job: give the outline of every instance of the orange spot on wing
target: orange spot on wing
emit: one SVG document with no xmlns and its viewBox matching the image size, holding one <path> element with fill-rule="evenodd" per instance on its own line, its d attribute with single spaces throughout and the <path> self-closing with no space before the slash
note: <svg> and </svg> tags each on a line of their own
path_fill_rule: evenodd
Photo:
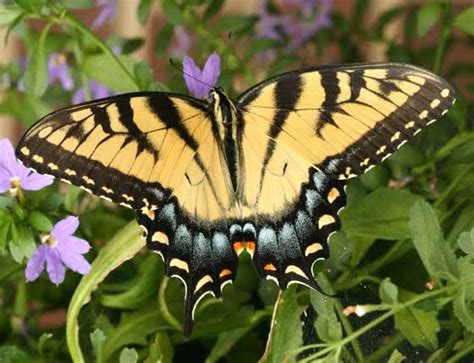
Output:
<svg viewBox="0 0 474 363">
<path fill-rule="evenodd" d="M 233 245 L 234 252 L 238 255 L 242 252 L 245 247 L 245 242 L 234 242 Z"/>
<path fill-rule="evenodd" d="M 271 263 L 269 263 L 264 266 L 264 270 L 269 271 L 276 271 L 276 267 Z"/>
<path fill-rule="evenodd" d="M 251 241 L 253 242 L 246 242 L 246 248 L 248 252 L 252 257 L 253 255 L 254 254 L 256 245 L 255 242 Z"/>
<path fill-rule="evenodd" d="M 224 269 L 220 272 L 219 277 L 221 277 L 221 278 L 232 274 L 232 271 L 229 269 Z"/>
</svg>

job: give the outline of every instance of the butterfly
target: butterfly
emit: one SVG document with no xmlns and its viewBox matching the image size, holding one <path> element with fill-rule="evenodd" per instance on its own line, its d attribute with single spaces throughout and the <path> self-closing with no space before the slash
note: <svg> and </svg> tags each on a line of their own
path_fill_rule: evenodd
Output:
<svg viewBox="0 0 474 363">
<path fill-rule="evenodd" d="M 26 166 L 69 182 L 97 195 L 135 210 L 138 223 L 143 227 L 147 247 L 163 257 L 166 275 L 180 278 L 185 285 L 185 334 L 189 335 L 193 327 L 195 306 L 207 293 L 219 297 L 224 286 L 235 279 L 239 254 L 246 250 L 251 256 L 256 270 L 262 278 L 272 280 L 282 289 L 295 282 L 320 291 L 312 271 L 315 262 L 328 257 L 328 240 L 341 226 L 339 214 L 346 203 L 345 185 L 348 179 L 363 174 L 382 161 L 427 125 L 443 116 L 455 101 L 455 91 L 449 83 L 430 72 L 410 65 L 389 63 L 385 64 L 356 64 L 318 67 L 284 73 L 254 86 L 233 100 L 220 88 L 212 88 L 206 101 L 174 93 L 154 92 L 129 93 L 83 103 L 54 112 L 41 119 L 28 130 L 17 147 L 17 156 Z"/>
</svg>

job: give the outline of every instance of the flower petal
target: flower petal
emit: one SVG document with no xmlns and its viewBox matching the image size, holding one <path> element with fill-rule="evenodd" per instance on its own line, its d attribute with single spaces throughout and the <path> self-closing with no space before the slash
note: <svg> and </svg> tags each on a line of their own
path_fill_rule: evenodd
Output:
<svg viewBox="0 0 474 363">
<path fill-rule="evenodd" d="M 200 81 L 202 77 L 202 72 L 191 57 L 185 56 L 183 60 L 183 69 L 185 82 L 188 89 L 191 94 L 198 98 L 204 98 L 207 94 L 203 95 L 202 83 Z"/>
<path fill-rule="evenodd" d="M 64 280 L 65 274 L 65 268 L 61 261 L 61 259 L 58 251 L 54 248 L 47 247 L 46 254 L 46 266 L 49 277 L 52 282 L 57 285 L 61 284 Z"/>
<path fill-rule="evenodd" d="M 20 177 L 20 183 L 22 188 L 26 190 L 39 190 L 53 183 L 54 179 L 49 176 L 40 174 L 34 172 L 30 172 L 29 174 L 23 177 Z"/>
<path fill-rule="evenodd" d="M 72 270 L 83 275 L 91 271 L 91 266 L 85 258 L 80 254 L 74 252 L 70 250 L 64 248 L 57 251 L 61 254 L 60 255 L 61 259 L 64 264 Z"/>
<path fill-rule="evenodd" d="M 33 254 L 28 261 L 25 271 L 25 277 L 27 282 L 36 280 L 44 269 L 46 260 L 46 252 L 49 247 L 42 244 L 36 250 Z"/>
<path fill-rule="evenodd" d="M 0 166 L 0 193 L 3 193 L 9 190 L 11 186 L 11 176 L 9 172 L 4 168 Z"/>
<path fill-rule="evenodd" d="M 75 216 L 70 216 L 63 219 L 56 223 L 50 234 L 60 243 L 68 239 L 77 229 L 79 225 L 79 218 Z"/>
<path fill-rule="evenodd" d="M 11 143 L 8 139 L 4 138 L 5 139 L 0 139 L 0 167 L 2 167 L 6 169 L 11 173 L 15 170 L 18 163 L 14 151 L 14 149 Z"/>
<path fill-rule="evenodd" d="M 62 253 L 62 251 L 66 250 L 79 254 L 84 254 L 88 252 L 91 248 L 90 244 L 87 241 L 74 236 L 68 236 L 67 239 L 62 241 L 57 245 L 57 249 Z"/>
<path fill-rule="evenodd" d="M 206 97 L 212 87 L 213 88 L 216 84 L 220 73 L 220 59 L 219 55 L 214 51 L 208 58 L 204 66 L 202 73 L 202 81 L 204 82 L 203 86 Z"/>
</svg>

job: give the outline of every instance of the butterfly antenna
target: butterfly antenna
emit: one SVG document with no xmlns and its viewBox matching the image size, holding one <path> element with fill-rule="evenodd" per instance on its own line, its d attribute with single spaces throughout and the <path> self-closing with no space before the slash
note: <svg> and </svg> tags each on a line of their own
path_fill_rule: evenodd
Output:
<svg viewBox="0 0 474 363">
<path fill-rule="evenodd" d="M 180 71 L 183 75 L 192 79 L 196 81 L 209 87 L 209 88 L 213 88 L 216 87 L 212 85 L 205 82 L 198 78 L 197 78 L 190 74 L 184 71 L 183 67 L 175 63 L 175 61 L 171 58 L 170 57 L 169 61 L 172 66 Z"/>
</svg>

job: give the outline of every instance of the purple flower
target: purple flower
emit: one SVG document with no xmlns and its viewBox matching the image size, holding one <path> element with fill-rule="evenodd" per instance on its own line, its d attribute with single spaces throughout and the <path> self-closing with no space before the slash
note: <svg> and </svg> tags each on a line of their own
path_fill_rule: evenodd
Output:
<svg viewBox="0 0 474 363">
<path fill-rule="evenodd" d="M 110 90 L 103 85 L 93 80 L 89 80 L 89 84 L 88 82 L 90 92 L 93 99 L 98 99 L 108 97 L 112 94 Z M 77 104 L 85 101 L 85 96 L 84 89 L 79 89 L 79 90 L 75 92 L 72 98 L 72 100 L 73 104 Z"/>
<path fill-rule="evenodd" d="M 174 29 L 174 37 L 176 42 L 170 51 L 173 57 L 183 57 L 187 53 L 188 53 L 191 48 L 192 43 L 192 39 L 190 33 L 186 32 L 183 26 L 176 26 Z"/>
<path fill-rule="evenodd" d="M 60 53 L 51 53 L 48 57 L 48 71 L 49 79 L 48 83 L 52 84 L 57 81 L 60 82 L 64 90 L 72 90 L 74 86 L 73 80 L 70 75 L 65 55 Z"/>
<path fill-rule="evenodd" d="M 310 38 L 319 32 L 321 28 L 326 28 L 331 26 L 330 14 L 332 9 L 332 0 L 283 0 L 282 4 L 285 8 L 291 7 L 290 11 L 285 11 L 281 8 L 279 13 L 272 13 L 268 10 L 270 0 L 265 0 L 259 11 L 260 19 L 258 37 L 281 40 L 285 37 L 289 40 L 289 49 L 293 50 L 299 47 Z"/>
<path fill-rule="evenodd" d="M 202 99 L 206 98 L 213 87 L 215 87 L 218 78 L 220 74 L 220 56 L 214 51 L 208 58 L 202 70 L 199 68 L 191 57 L 185 56 L 183 60 L 183 67 L 185 83 L 190 93 L 196 97 Z"/>
<path fill-rule="evenodd" d="M 50 177 L 33 172 L 18 162 L 15 156 L 14 150 L 12 145 L 8 139 L 0 139 L 0 194 L 9 191 L 14 196 L 16 197 L 20 191 L 20 189 L 31 190 L 38 190 L 52 183 L 53 179 Z"/>
<path fill-rule="evenodd" d="M 25 276 L 28 282 L 36 280 L 45 268 L 45 266 L 50 279 L 54 284 L 58 285 L 63 282 L 65 275 L 65 266 L 76 272 L 83 275 L 88 273 L 92 267 L 82 255 L 89 251 L 90 247 L 88 242 L 72 235 L 77 229 L 79 225 L 79 219 L 74 216 L 70 216 L 56 223 L 49 234 L 43 235 L 42 242 L 38 247 L 29 260 L 26 267 Z"/>
<path fill-rule="evenodd" d="M 95 29 L 100 27 L 106 22 L 113 18 L 115 14 L 117 5 L 117 0 L 96 0 L 96 6 L 100 6 L 103 7 L 93 22 L 92 27 L 93 28 Z"/>
</svg>

